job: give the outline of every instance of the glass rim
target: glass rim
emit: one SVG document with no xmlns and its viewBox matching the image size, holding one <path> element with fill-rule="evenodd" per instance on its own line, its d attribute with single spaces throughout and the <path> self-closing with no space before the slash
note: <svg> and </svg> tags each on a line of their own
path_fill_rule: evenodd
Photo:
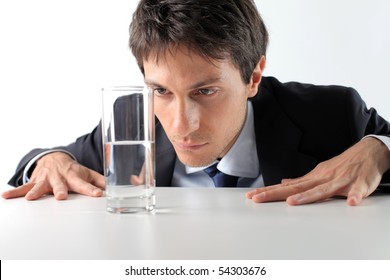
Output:
<svg viewBox="0 0 390 280">
<path fill-rule="evenodd" d="M 102 92 L 107 91 L 121 91 L 138 90 L 142 90 L 146 87 L 143 85 L 133 85 L 129 86 L 112 86 L 100 88 Z"/>
</svg>

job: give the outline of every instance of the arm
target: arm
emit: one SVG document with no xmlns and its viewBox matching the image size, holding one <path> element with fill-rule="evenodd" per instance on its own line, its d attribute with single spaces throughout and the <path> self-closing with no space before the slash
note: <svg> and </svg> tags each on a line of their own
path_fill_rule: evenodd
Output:
<svg viewBox="0 0 390 280">
<path fill-rule="evenodd" d="M 384 173 L 390 168 L 390 151 L 382 142 L 374 138 L 370 137 L 362 140 L 340 155 L 321 163 L 313 170 L 301 178 L 282 180 L 281 184 L 257 189 L 247 193 L 247 197 L 257 202 L 265 202 L 270 201 L 285 200 L 292 205 L 296 205 L 310 203 L 325 200 L 334 196 L 340 196 L 347 197 L 347 203 L 350 205 L 356 205 L 360 203 L 362 199 L 370 195 L 378 186 Z"/>
<path fill-rule="evenodd" d="M 3 198 L 10 198 L 24 196 L 30 200 L 36 199 L 48 193 L 53 193 L 57 199 L 66 199 L 69 191 L 80 193 L 92 196 L 101 196 L 105 185 L 103 174 L 103 158 L 101 128 L 100 124 L 90 133 L 78 138 L 75 142 L 67 146 L 50 149 L 37 149 L 32 151 L 22 159 L 18 166 L 15 174 L 8 183 L 18 187 L 2 194 Z M 40 154 L 47 152 L 51 152 L 40 157 L 29 170 L 25 170 L 33 158 Z M 29 181 L 27 182 L 23 181 L 23 172 L 28 173 Z M 66 153 L 52 151 L 64 150 Z"/>
<path fill-rule="evenodd" d="M 288 204 L 295 205 L 309 203 L 325 200 L 334 196 L 346 196 L 348 205 L 356 205 L 360 203 L 363 198 L 371 194 L 379 185 L 383 175 L 390 169 L 390 151 L 383 142 L 372 137 L 362 138 L 366 135 L 370 134 L 383 135 L 390 135 L 390 124 L 382 118 L 372 109 L 368 110 L 358 94 L 353 90 L 349 90 L 346 95 L 345 117 L 349 119 L 349 127 L 344 128 L 351 135 L 351 139 L 363 139 L 344 152 L 337 156 L 321 163 L 309 173 L 302 177 L 294 179 L 285 179 L 279 184 L 272 186 L 257 189 L 247 193 L 247 197 L 257 202 L 261 202 L 281 200 L 287 200 Z"/>
</svg>

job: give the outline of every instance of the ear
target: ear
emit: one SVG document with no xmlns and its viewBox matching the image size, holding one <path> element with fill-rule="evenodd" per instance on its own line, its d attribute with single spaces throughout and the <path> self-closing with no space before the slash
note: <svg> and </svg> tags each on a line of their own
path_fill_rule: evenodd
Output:
<svg viewBox="0 0 390 280">
<path fill-rule="evenodd" d="M 258 88 L 260 84 L 262 78 L 262 74 L 265 68 L 266 62 L 265 56 L 261 56 L 261 57 L 258 63 L 253 71 L 250 81 L 248 85 L 248 98 L 256 95 L 258 91 Z"/>
</svg>

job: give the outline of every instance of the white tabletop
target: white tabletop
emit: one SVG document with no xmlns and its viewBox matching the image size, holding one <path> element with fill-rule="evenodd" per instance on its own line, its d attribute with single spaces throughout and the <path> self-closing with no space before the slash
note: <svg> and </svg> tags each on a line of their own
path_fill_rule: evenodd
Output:
<svg viewBox="0 0 390 280">
<path fill-rule="evenodd" d="M 345 200 L 341 199 L 303 206 L 290 206 L 283 202 L 257 204 L 245 198 L 244 194 L 248 189 L 180 188 L 157 188 L 156 195 L 158 210 L 156 214 L 113 214 L 105 212 L 105 198 L 92 198 L 74 194 L 65 201 L 56 201 L 51 195 L 36 201 L 27 201 L 23 198 L 8 200 L 0 199 L 0 259 L 390 259 L 390 195 L 376 195 L 368 198 L 358 207 L 347 206 Z"/>
</svg>

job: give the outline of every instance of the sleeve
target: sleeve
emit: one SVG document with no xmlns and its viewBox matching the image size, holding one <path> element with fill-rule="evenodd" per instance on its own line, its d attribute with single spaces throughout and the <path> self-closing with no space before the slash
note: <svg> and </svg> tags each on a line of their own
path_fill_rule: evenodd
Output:
<svg viewBox="0 0 390 280">
<path fill-rule="evenodd" d="M 349 106 L 348 107 L 350 111 L 350 123 L 352 124 L 350 127 L 350 131 L 352 135 L 357 135 L 361 138 L 370 134 L 388 136 L 390 136 L 390 126 L 389 122 L 382 118 L 374 108 L 370 108 L 368 109 L 365 103 L 361 98 L 357 91 L 351 88 L 349 90 L 350 95 L 347 101 Z"/>
<path fill-rule="evenodd" d="M 386 145 L 390 152 L 390 136 L 376 135 L 371 134 L 364 137 L 364 138 L 368 137 L 372 137 L 377 139 L 381 141 L 384 145 Z"/>
<path fill-rule="evenodd" d="M 39 154 L 29 161 L 25 168 L 24 169 L 22 179 L 22 184 L 24 184 L 28 182 L 31 174 L 31 170 L 33 170 L 35 166 L 37 160 L 50 153 L 57 152 L 62 152 L 67 154 L 72 158 L 75 160 L 76 160 L 74 156 L 68 152 L 64 150 L 60 149 L 50 149 L 52 150 L 47 150 Z"/>
<path fill-rule="evenodd" d="M 60 146 L 49 149 L 34 149 L 22 158 L 17 167 L 15 173 L 9 181 L 8 184 L 14 186 L 18 186 L 23 184 L 23 177 L 29 177 L 34 169 L 34 162 L 38 159 L 40 155 L 55 151 L 62 150 L 72 155 L 79 164 L 103 174 L 103 153 L 102 142 L 101 121 L 98 126 L 94 128 L 92 132 L 84 135 L 76 139 L 76 141 L 66 146 Z"/>
<path fill-rule="evenodd" d="M 365 102 L 361 98 L 359 94 L 353 89 L 349 89 L 350 95 L 348 99 L 350 111 L 350 134 L 359 136 L 359 140 L 366 136 L 371 135 L 375 135 L 382 139 L 386 139 L 385 145 L 387 143 L 390 136 L 390 123 L 381 117 L 374 108 L 367 109 Z M 388 170 L 383 176 L 380 186 L 380 188 L 385 189 L 390 191 L 390 170 Z"/>
</svg>

